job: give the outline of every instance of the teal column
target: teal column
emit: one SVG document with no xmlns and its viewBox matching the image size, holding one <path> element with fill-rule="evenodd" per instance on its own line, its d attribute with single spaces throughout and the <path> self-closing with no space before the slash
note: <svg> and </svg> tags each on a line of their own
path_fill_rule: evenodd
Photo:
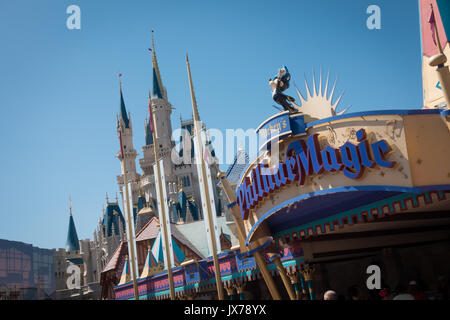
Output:
<svg viewBox="0 0 450 320">
<path fill-rule="evenodd" d="M 305 283 L 303 275 L 300 272 L 300 280 L 302 292 L 303 295 L 306 295 Z"/>
<path fill-rule="evenodd" d="M 313 266 L 309 264 L 305 264 L 302 269 L 301 272 L 307 285 L 309 294 L 310 300 L 314 300 L 313 288 L 312 287 L 312 282 L 314 270 L 314 266 Z"/>
<path fill-rule="evenodd" d="M 307 281 L 309 292 L 310 299 L 311 301 L 315 299 L 314 298 L 312 286 L 312 281 Z"/>
</svg>

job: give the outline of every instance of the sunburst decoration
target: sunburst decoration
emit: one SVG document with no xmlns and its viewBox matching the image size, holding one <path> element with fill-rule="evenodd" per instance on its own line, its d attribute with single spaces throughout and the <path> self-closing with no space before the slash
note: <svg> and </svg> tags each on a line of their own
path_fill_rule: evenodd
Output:
<svg viewBox="0 0 450 320">
<path fill-rule="evenodd" d="M 307 95 L 305 99 L 296 86 L 296 90 L 300 100 L 301 104 L 300 106 L 292 103 L 297 110 L 305 115 L 305 122 L 309 122 L 343 114 L 348 110 L 351 106 L 345 108 L 344 110 L 337 112 L 337 108 L 345 92 L 344 90 L 333 104 L 333 99 L 337 83 L 337 78 L 335 81 L 330 94 L 328 94 L 330 72 L 328 71 L 327 79 L 325 85 L 324 92 L 322 89 L 322 71 L 320 71 L 319 90 L 317 93 L 316 86 L 315 73 L 313 69 L 313 87 L 312 94 L 305 77 L 305 83 Z"/>
</svg>

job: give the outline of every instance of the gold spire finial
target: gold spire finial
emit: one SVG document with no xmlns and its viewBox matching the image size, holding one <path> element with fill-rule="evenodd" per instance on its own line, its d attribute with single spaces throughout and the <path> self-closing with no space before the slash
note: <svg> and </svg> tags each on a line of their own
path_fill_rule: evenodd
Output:
<svg viewBox="0 0 450 320">
<path fill-rule="evenodd" d="M 191 73 L 189 60 L 188 55 L 188 53 L 186 53 L 186 59 L 188 72 L 189 82 L 191 94 L 191 98 L 194 111 L 194 121 L 200 121 L 200 117 L 198 111 L 193 84 L 192 79 Z"/>
<path fill-rule="evenodd" d="M 155 51 L 154 38 L 154 30 L 151 30 L 152 40 L 152 47 L 153 55 L 155 55 Z"/>
<path fill-rule="evenodd" d="M 71 201 L 71 197 L 69 197 L 69 202 L 70 212 L 70 216 L 72 216 L 72 208 Z"/>
</svg>

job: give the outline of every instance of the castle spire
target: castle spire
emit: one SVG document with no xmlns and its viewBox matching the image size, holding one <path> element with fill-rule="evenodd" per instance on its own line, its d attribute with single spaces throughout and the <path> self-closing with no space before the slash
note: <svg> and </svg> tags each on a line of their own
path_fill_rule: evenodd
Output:
<svg viewBox="0 0 450 320">
<path fill-rule="evenodd" d="M 200 121 L 200 117 L 199 114 L 196 100 L 195 95 L 192 79 L 191 74 L 190 66 L 187 52 L 186 54 L 187 68 L 188 69 L 189 83 L 190 87 L 192 104 L 194 112 L 193 117 L 194 115 L 194 120 L 195 122 Z"/>
<path fill-rule="evenodd" d="M 66 251 L 71 251 L 80 250 L 79 242 L 75 225 L 74 220 L 72 214 L 71 199 L 70 201 L 70 214 L 68 232 L 66 243 Z"/>
<path fill-rule="evenodd" d="M 152 57 L 153 79 L 153 84 L 152 97 L 155 98 L 161 98 L 165 97 L 164 87 L 163 86 L 160 73 L 156 55 L 155 45 L 154 42 L 154 31 L 152 30 Z"/>
<path fill-rule="evenodd" d="M 153 137 L 151 131 L 151 127 L 150 120 L 149 122 L 147 118 L 145 120 L 145 140 L 146 146 L 152 145 L 153 143 Z"/>
<path fill-rule="evenodd" d="M 122 84 L 120 78 L 122 75 L 121 73 L 119 76 L 120 94 L 120 116 L 122 121 L 123 121 L 125 128 L 129 128 L 129 117 L 125 106 L 124 97 L 123 99 Z"/>
</svg>

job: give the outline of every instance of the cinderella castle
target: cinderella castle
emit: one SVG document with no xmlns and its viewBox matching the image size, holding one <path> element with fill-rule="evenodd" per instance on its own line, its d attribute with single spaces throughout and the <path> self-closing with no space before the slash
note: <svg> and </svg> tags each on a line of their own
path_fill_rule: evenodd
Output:
<svg viewBox="0 0 450 320">
<path fill-rule="evenodd" d="M 180 118 L 181 133 L 177 142 L 172 140 L 172 130 L 171 117 L 173 108 L 168 98 L 167 91 L 163 84 L 158 64 L 154 42 L 152 37 L 152 62 L 153 84 L 151 90 L 151 105 L 155 119 L 155 131 L 156 141 L 153 141 L 149 120 L 145 119 L 145 139 L 139 164 L 142 173 L 137 171 L 136 162 L 137 154 L 133 142 L 133 124 L 131 116 L 126 107 L 122 84 L 120 86 L 120 108 L 116 123 L 118 132 L 120 127 L 124 128 L 122 136 L 124 153 L 128 179 L 131 183 L 133 204 L 133 216 L 137 235 L 148 225 L 154 217 L 158 218 L 155 183 L 153 168 L 154 161 L 153 144 L 158 143 L 159 157 L 163 162 L 171 223 L 175 226 L 179 226 L 180 233 L 185 233 L 184 239 L 190 238 L 190 234 L 197 233 L 199 228 L 203 229 L 203 213 L 201 209 L 201 198 L 196 165 L 194 161 L 193 136 L 193 120 L 184 120 Z M 66 248 L 55 251 L 55 266 L 57 299 L 99 299 L 100 275 L 110 261 L 115 258 L 114 254 L 121 250 L 121 244 L 126 243 L 125 218 L 119 204 L 118 195 L 113 202 L 106 196 L 106 204 L 92 239 L 78 240 L 71 207 Z M 236 242 L 230 216 L 226 207 L 217 176 L 217 170 L 212 167 L 211 172 L 213 180 L 216 210 L 224 241 Z M 226 172 L 230 180 L 237 180 L 248 159 L 244 151 L 239 150 L 234 162 Z M 67 289 L 67 283 L 70 276 L 66 271 L 69 264 L 79 265 L 81 272 L 80 290 Z M 188 251 L 195 252 L 198 257 L 202 255 L 190 241 L 186 240 L 179 245 L 187 244 Z M 118 174 L 117 183 L 122 197 L 123 176 Z M 214 151 L 211 147 L 211 153 L 214 157 Z M 120 159 L 120 150 L 116 156 Z M 180 147 L 175 147 L 178 141 Z"/>
</svg>

